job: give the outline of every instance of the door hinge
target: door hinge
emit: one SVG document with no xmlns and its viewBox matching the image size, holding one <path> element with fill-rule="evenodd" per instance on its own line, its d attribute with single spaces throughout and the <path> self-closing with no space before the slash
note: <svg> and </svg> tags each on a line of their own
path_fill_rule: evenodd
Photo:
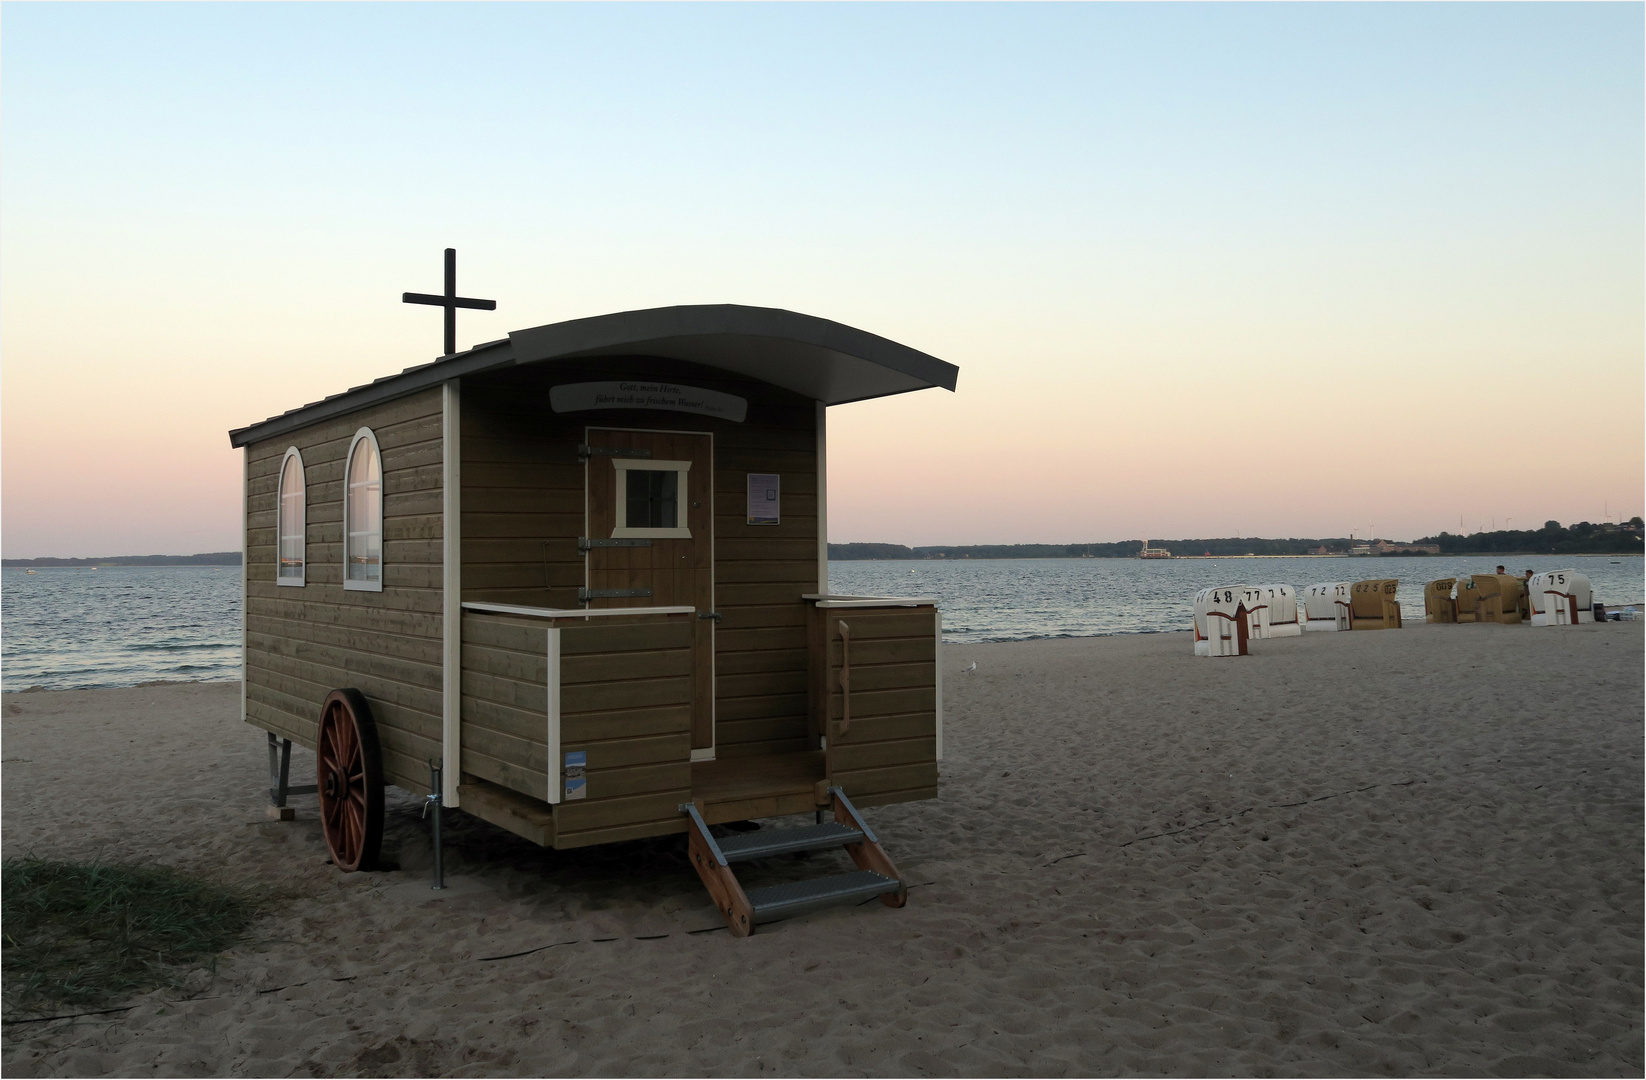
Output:
<svg viewBox="0 0 1646 1080">
<path fill-rule="evenodd" d="M 607 548 L 631 548 L 652 547 L 653 541 L 648 538 L 593 538 L 579 537 L 577 542 L 579 551 L 585 553 L 592 549 Z"/>
<path fill-rule="evenodd" d="M 652 452 L 648 449 L 625 447 L 597 447 L 584 444 L 578 444 L 576 450 L 578 463 L 583 463 L 593 456 L 647 458 L 652 458 Z"/>
<path fill-rule="evenodd" d="M 578 599 L 581 604 L 596 599 L 605 599 L 651 597 L 654 592 L 650 589 L 595 589 L 579 588 L 578 593 Z"/>
</svg>

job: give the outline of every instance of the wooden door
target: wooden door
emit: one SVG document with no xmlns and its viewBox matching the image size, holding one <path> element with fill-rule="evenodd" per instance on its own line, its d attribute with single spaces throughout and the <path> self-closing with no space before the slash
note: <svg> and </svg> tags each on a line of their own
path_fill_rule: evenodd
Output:
<svg viewBox="0 0 1646 1080">
<path fill-rule="evenodd" d="M 703 617 L 713 613 L 713 441 L 708 434 L 589 428 L 585 437 L 591 452 L 586 464 L 587 550 L 586 560 L 590 608 L 690 605 Z M 713 715 L 714 619 L 696 618 L 693 657 L 692 748 L 695 756 L 714 747 Z M 600 595 L 646 591 L 649 595 Z"/>
</svg>

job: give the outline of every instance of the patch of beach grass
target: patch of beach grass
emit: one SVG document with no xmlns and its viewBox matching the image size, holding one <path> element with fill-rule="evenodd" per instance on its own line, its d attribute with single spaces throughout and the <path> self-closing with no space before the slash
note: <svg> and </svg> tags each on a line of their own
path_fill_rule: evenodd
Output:
<svg viewBox="0 0 1646 1080">
<path fill-rule="evenodd" d="M 79 864 L 24 858 L 0 863 L 0 925 L 6 1005 L 33 1012 L 62 1007 L 95 1008 L 123 996 L 180 985 L 194 972 L 214 969 L 217 957 L 243 936 L 259 909 L 247 896 L 206 879 L 167 868 L 111 863 Z"/>
</svg>

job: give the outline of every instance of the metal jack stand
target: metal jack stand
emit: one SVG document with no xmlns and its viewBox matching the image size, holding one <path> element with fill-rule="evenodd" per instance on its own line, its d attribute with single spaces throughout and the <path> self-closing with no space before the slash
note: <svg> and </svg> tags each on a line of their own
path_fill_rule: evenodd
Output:
<svg viewBox="0 0 1646 1080">
<path fill-rule="evenodd" d="M 289 781 L 290 760 L 292 745 L 291 740 L 281 738 L 272 732 L 267 733 L 270 774 L 270 786 L 269 793 L 271 804 L 268 810 L 269 816 L 278 820 L 294 820 L 295 810 L 287 805 L 287 798 L 292 795 L 317 793 L 317 785 L 290 786 Z"/>
<path fill-rule="evenodd" d="M 432 807 L 433 812 L 432 837 L 434 864 L 434 884 L 430 887 L 434 890 L 445 889 L 443 874 L 441 823 L 442 791 L 442 767 L 430 761 L 432 793 L 427 797 L 424 809 L 425 817 Z"/>
</svg>

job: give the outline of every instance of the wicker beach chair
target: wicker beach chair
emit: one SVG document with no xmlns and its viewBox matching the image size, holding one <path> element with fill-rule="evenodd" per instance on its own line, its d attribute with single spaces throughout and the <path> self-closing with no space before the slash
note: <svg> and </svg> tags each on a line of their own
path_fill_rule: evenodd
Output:
<svg viewBox="0 0 1646 1080">
<path fill-rule="evenodd" d="M 1424 592 L 1425 622 L 1457 623 L 1458 619 L 1457 601 L 1453 595 L 1457 582 L 1457 578 L 1444 578 L 1427 583 Z"/>
<path fill-rule="evenodd" d="M 1395 579 L 1369 579 L 1355 583 L 1351 591 L 1351 630 L 1402 628 L 1401 610 L 1396 597 L 1399 582 Z"/>
</svg>

